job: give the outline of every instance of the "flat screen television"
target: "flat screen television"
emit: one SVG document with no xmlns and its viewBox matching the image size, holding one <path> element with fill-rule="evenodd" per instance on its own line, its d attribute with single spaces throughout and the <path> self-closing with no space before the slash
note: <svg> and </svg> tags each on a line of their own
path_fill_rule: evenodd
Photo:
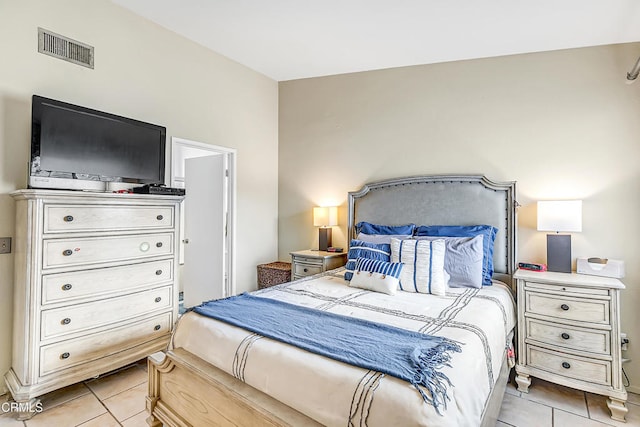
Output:
<svg viewBox="0 0 640 427">
<path fill-rule="evenodd" d="M 29 170 L 29 187 L 97 191 L 108 191 L 126 189 L 145 184 L 164 184 L 166 128 L 132 119 L 34 95 L 32 101 L 31 156 Z"/>
</svg>

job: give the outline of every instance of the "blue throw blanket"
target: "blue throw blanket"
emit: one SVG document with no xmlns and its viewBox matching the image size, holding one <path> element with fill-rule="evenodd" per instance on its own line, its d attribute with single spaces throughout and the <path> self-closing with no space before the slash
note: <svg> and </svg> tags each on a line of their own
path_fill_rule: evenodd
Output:
<svg viewBox="0 0 640 427">
<path fill-rule="evenodd" d="M 432 336 L 373 322 L 309 308 L 267 298 L 245 294 L 208 302 L 194 308 L 195 312 L 242 328 L 266 337 L 284 342 L 314 353 L 356 366 L 384 373 L 406 381 L 415 386 L 425 401 L 432 404 L 438 412 L 441 404 L 446 408 L 447 394 L 446 386 L 451 384 L 448 378 L 438 370 L 449 365 L 451 351 L 461 352 L 459 344 L 446 338 Z M 430 398 L 419 386 L 425 387 L 430 393 Z"/>
</svg>

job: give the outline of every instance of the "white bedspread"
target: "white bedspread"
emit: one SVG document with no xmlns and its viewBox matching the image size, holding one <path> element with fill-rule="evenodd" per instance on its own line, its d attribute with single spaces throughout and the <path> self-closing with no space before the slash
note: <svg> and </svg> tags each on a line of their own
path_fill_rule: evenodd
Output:
<svg viewBox="0 0 640 427">
<path fill-rule="evenodd" d="M 191 312 L 183 316 L 179 322 L 172 341 L 173 348 L 181 347 L 258 389 L 327 426 L 476 426 L 480 423 L 489 395 L 495 384 L 503 361 L 507 337 L 515 324 L 515 304 L 509 288 L 499 282 L 481 289 L 449 289 L 444 297 L 422 294 L 399 292 L 394 296 L 348 287 L 342 276 L 342 269 L 324 275 L 288 283 L 259 291 L 254 294 L 345 315 L 362 318 L 428 334 L 447 337 L 462 343 L 462 353 L 452 353 L 452 366 L 442 370 L 454 384 L 447 390 L 450 400 L 442 415 L 437 414 L 434 408 L 425 402 L 413 386 L 396 378 L 328 359 Z"/>
</svg>

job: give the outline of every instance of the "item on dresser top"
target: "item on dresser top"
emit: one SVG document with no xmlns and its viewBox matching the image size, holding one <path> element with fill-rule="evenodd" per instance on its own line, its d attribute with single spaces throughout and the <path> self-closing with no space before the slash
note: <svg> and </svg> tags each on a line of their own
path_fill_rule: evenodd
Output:
<svg viewBox="0 0 640 427">
<path fill-rule="evenodd" d="M 533 271 L 547 271 L 547 268 L 546 264 L 520 262 L 517 266 L 521 269 Z"/>
<path fill-rule="evenodd" d="M 328 247 L 327 250 L 327 252 L 340 253 L 344 252 L 343 251 L 343 248 L 337 247 Z"/>
<path fill-rule="evenodd" d="M 132 188 L 132 193 L 143 194 L 165 195 L 184 196 L 185 194 L 185 189 L 181 188 L 177 188 L 167 187 L 163 185 L 151 184 L 147 184 L 142 186 Z"/>
<path fill-rule="evenodd" d="M 616 278 L 623 278 L 625 275 L 625 268 L 624 261 L 612 259 L 592 258 L 587 258 L 579 257 L 577 260 L 577 273 L 591 275 Z"/>
</svg>

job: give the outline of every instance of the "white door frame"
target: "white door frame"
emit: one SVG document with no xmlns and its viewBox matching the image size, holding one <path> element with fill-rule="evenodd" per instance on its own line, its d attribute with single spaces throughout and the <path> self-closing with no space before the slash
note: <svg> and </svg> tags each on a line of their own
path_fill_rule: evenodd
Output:
<svg viewBox="0 0 640 427">
<path fill-rule="evenodd" d="M 236 213 L 236 164 L 237 150 L 232 148 L 224 147 L 172 136 L 171 141 L 172 146 L 171 155 L 171 187 L 177 187 L 184 188 L 184 176 L 177 176 L 177 165 L 175 164 L 181 156 L 178 155 L 178 150 L 186 148 L 194 148 L 200 151 L 207 151 L 214 155 L 222 155 L 226 156 L 228 182 L 227 195 L 227 200 L 228 212 L 226 222 L 226 243 L 228 250 L 228 257 L 226 260 L 225 265 L 227 272 L 227 278 L 224 291 L 224 297 L 235 295 L 236 291 L 236 264 L 235 259 Z M 182 240 L 183 229 L 180 229 L 181 234 L 180 239 Z M 184 158 L 181 169 L 184 170 Z"/>
</svg>

